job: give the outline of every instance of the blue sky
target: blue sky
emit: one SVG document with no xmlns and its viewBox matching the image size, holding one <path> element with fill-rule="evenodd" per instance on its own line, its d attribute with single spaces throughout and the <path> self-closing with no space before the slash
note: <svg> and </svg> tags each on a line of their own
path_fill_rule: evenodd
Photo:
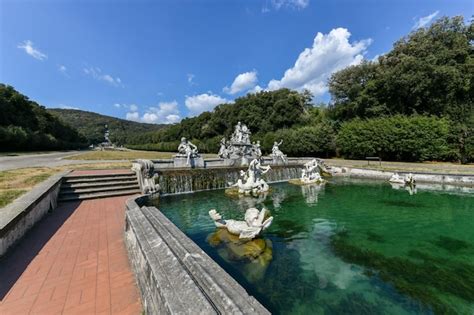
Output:
<svg viewBox="0 0 474 315">
<path fill-rule="evenodd" d="M 46 107 L 76 108 L 127 119 L 155 123 L 171 123 L 213 108 L 218 104 L 260 89 L 275 89 L 281 87 L 312 90 L 316 101 L 328 101 L 326 79 L 332 72 L 389 51 L 395 41 L 417 27 L 430 24 L 434 19 L 443 16 L 464 15 L 466 22 L 474 12 L 473 1 L 438 1 L 434 0 L 370 1 L 263 0 L 243 1 L 208 0 L 198 1 L 111 1 L 106 0 L 88 1 L 44 1 L 0 0 L 0 82 L 10 85 Z"/>
</svg>

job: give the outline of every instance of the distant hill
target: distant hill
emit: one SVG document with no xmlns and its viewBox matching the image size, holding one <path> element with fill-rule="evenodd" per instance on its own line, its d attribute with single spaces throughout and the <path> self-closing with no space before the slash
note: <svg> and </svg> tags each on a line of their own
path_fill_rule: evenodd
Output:
<svg viewBox="0 0 474 315">
<path fill-rule="evenodd" d="M 117 145 L 126 144 L 129 137 L 134 137 L 141 134 L 153 131 L 156 131 L 165 127 L 167 125 L 150 124 L 135 122 L 95 113 L 81 110 L 67 109 L 48 109 L 49 112 L 57 117 L 77 130 L 86 137 L 90 144 L 96 144 L 104 141 L 104 134 L 105 126 L 107 123 L 110 133 L 110 140 Z"/>
<path fill-rule="evenodd" d="M 87 146 L 87 140 L 78 131 L 51 114 L 43 107 L 17 91 L 11 86 L 0 84 L 0 151 L 13 151 L 18 150 L 22 151 L 39 150 L 75 149 Z"/>
</svg>

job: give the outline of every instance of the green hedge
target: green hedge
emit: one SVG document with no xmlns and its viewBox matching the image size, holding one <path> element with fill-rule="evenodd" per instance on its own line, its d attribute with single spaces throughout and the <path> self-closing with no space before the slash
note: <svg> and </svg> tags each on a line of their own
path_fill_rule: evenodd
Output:
<svg viewBox="0 0 474 315">
<path fill-rule="evenodd" d="M 379 156 L 385 160 L 410 161 L 440 160 L 453 159 L 456 154 L 448 143 L 450 127 L 450 122 L 446 119 L 424 116 L 406 116 L 399 115 L 390 117 L 363 120 L 357 119 L 342 124 L 337 137 L 337 146 L 343 156 L 347 158 L 363 159 L 367 156 Z"/>
</svg>

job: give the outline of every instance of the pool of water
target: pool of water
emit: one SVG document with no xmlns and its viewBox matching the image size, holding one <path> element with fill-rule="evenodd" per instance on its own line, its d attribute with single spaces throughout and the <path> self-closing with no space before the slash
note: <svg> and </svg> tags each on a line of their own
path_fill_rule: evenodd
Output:
<svg viewBox="0 0 474 315">
<path fill-rule="evenodd" d="M 296 186 L 285 183 L 272 185 L 272 194 L 259 198 L 229 198 L 220 190 L 164 197 L 148 203 L 159 209 L 247 290 L 272 312 L 282 314 L 403 314 L 443 313 L 474 314 L 474 196 L 470 194 L 418 190 L 416 194 L 409 194 L 405 189 L 393 189 L 390 184 L 382 182 L 333 179 L 323 186 Z M 214 207 L 226 219 L 243 219 L 245 210 L 250 207 L 266 207 L 274 218 L 272 226 L 258 239 L 244 244 L 223 229 L 216 229 L 207 212 Z"/>
</svg>

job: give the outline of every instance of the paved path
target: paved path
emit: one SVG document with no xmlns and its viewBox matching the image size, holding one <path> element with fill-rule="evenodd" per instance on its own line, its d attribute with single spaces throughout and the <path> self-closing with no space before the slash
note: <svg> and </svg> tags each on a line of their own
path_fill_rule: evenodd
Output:
<svg viewBox="0 0 474 315">
<path fill-rule="evenodd" d="M 121 162 L 125 162 L 122 160 L 67 160 L 62 158 L 83 152 L 85 151 L 69 151 L 67 152 L 59 152 L 39 154 L 28 154 L 16 156 L 0 156 L 0 171 L 20 168 L 31 167 L 51 167 L 74 164 L 106 163 Z"/>
<path fill-rule="evenodd" d="M 62 204 L 51 214 L 37 224 L 8 256 L 0 261 L 0 315 L 39 314 L 141 314 L 142 310 L 138 291 L 129 263 L 123 239 L 125 201 L 129 196 L 90 200 L 81 202 L 71 202 Z"/>
</svg>

